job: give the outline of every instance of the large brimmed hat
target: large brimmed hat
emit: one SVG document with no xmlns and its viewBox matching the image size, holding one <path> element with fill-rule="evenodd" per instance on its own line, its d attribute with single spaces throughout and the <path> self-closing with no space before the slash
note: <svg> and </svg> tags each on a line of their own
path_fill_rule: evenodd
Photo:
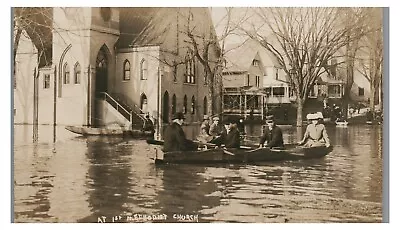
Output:
<svg viewBox="0 0 400 230">
<path fill-rule="evenodd" d="M 173 115 L 172 120 L 179 119 L 183 119 L 184 121 L 185 118 L 183 113 L 181 112 L 177 112 L 177 113 Z"/>
<path fill-rule="evenodd" d="M 221 119 L 217 116 L 213 117 L 214 122 L 216 120 L 220 121 L 219 120 Z"/>
<path fill-rule="evenodd" d="M 231 121 L 233 120 L 228 117 L 224 117 L 222 123 L 222 124 L 226 125 L 224 124 L 229 124 L 234 123 Z"/>
<path fill-rule="evenodd" d="M 316 115 L 317 119 L 323 119 L 323 115 L 322 112 L 317 112 Z"/>
<path fill-rule="evenodd" d="M 311 113 L 312 114 L 307 114 L 306 118 L 309 120 L 317 120 L 319 116 L 317 114 Z"/>
<path fill-rule="evenodd" d="M 266 123 L 273 123 L 274 121 L 274 116 L 273 115 L 269 115 L 267 116 L 266 117 Z"/>
</svg>

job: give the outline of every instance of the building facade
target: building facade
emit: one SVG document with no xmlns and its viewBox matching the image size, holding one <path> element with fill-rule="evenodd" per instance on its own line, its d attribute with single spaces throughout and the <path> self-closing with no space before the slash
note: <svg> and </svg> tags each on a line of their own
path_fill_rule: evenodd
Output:
<svg viewBox="0 0 400 230">
<path fill-rule="evenodd" d="M 51 31 L 49 38 L 51 46 L 50 62 L 43 66 L 38 65 L 38 51 L 37 46 L 29 34 L 22 39 L 16 55 L 16 86 L 14 92 L 14 122 L 28 124 L 34 123 L 43 124 L 102 126 L 117 124 L 121 126 L 128 126 L 134 123 L 140 124 L 144 114 L 149 114 L 160 126 L 169 122 L 172 114 L 183 110 L 189 123 L 200 121 L 203 115 L 209 113 L 204 105 L 211 99 L 208 95 L 208 88 L 203 69 L 193 53 L 193 44 L 187 43 L 187 37 L 184 32 L 190 26 L 194 27 L 199 34 L 216 34 L 207 8 L 130 8 L 88 7 L 86 8 L 50 8 L 51 21 L 49 21 L 47 30 Z M 219 47 L 212 47 L 209 57 L 214 58 Z M 33 77 L 36 68 L 37 78 Z"/>
</svg>

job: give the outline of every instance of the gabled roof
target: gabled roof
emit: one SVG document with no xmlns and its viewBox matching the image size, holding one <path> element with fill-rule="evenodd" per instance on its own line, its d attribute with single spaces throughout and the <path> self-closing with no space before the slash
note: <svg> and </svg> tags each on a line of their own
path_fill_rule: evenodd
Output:
<svg viewBox="0 0 400 230">
<path fill-rule="evenodd" d="M 158 31 L 159 33 L 160 26 L 157 27 L 162 21 L 165 14 L 165 9 L 161 8 L 139 7 L 122 7 L 124 8 L 119 8 L 119 12 L 120 22 L 119 21 L 120 36 L 116 44 L 117 48 L 127 48 L 133 46 L 141 46 L 160 43 L 159 38 L 161 36 L 154 36 Z"/>
<path fill-rule="evenodd" d="M 263 67 L 272 66 L 280 68 L 280 66 L 278 61 L 274 55 L 263 47 L 256 41 L 250 39 L 242 43 L 227 45 L 225 49 L 226 53 L 225 58 L 227 62 L 226 66 L 226 70 L 223 72 L 233 72 L 248 71 L 253 61 L 257 54 L 260 56 L 260 60 Z"/>
</svg>

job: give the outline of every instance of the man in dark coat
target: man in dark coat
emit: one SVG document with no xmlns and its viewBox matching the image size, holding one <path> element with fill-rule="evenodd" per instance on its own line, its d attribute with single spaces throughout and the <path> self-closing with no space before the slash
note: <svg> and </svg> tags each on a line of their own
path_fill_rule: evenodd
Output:
<svg viewBox="0 0 400 230">
<path fill-rule="evenodd" d="M 240 133 L 237 127 L 237 125 L 233 120 L 229 119 L 224 119 L 223 123 L 224 125 L 224 129 L 221 135 L 221 139 L 226 148 L 240 148 Z"/>
<path fill-rule="evenodd" d="M 282 130 L 277 126 L 276 125 L 274 120 L 272 118 L 266 120 L 268 127 L 264 132 L 260 139 L 260 146 L 258 147 L 264 147 L 265 140 L 267 143 L 266 147 L 273 148 L 283 148 L 284 146 L 283 141 L 283 137 Z"/>
<path fill-rule="evenodd" d="M 186 139 L 184 132 L 181 126 L 182 126 L 184 120 L 184 116 L 183 113 L 179 112 L 173 116 L 172 122 L 166 129 L 164 133 L 164 146 L 163 151 L 165 152 L 178 151 L 192 151 L 197 150 L 198 146 L 197 144 L 190 140 Z"/>
<path fill-rule="evenodd" d="M 149 131 L 153 132 L 153 135 L 155 131 L 153 122 L 152 121 L 150 118 L 149 114 L 146 114 L 145 119 L 142 130 L 145 131 Z"/>
</svg>

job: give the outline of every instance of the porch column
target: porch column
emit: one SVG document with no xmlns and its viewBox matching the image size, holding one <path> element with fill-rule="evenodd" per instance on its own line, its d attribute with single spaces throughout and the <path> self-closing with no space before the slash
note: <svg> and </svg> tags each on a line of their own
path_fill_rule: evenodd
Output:
<svg viewBox="0 0 400 230">
<path fill-rule="evenodd" d="M 261 97 L 261 119 L 263 119 L 264 115 L 264 95 L 259 96 Z"/>
<path fill-rule="evenodd" d="M 240 103 L 239 106 L 240 114 L 242 115 L 243 108 L 242 103 L 242 96 L 243 95 L 239 94 Z"/>
<path fill-rule="evenodd" d="M 247 96 L 245 93 L 244 97 L 245 95 L 244 104 L 244 117 L 246 120 L 247 116 Z"/>
</svg>

